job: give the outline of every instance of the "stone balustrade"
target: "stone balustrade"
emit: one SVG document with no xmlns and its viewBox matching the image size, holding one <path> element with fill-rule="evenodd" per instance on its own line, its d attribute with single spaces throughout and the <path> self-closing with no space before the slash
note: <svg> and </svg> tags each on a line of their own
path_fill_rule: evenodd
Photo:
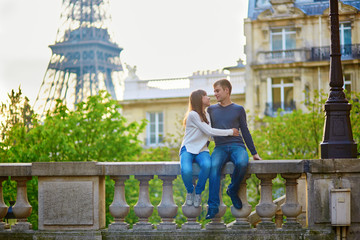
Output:
<svg viewBox="0 0 360 240">
<path fill-rule="evenodd" d="M 354 188 L 356 180 L 360 179 L 360 159 L 347 159 L 343 160 L 285 160 L 251 161 L 238 193 L 243 203 L 243 208 L 239 210 L 230 205 L 231 212 L 235 219 L 233 223 L 225 225 L 222 219 L 227 208 L 220 193 L 221 202 L 218 215 L 203 227 L 197 222 L 202 209 L 191 206 L 177 206 L 174 201 L 173 182 L 180 174 L 180 162 L 72 162 L 52 163 L 0 164 L 0 181 L 2 182 L 9 177 L 17 183 L 17 193 L 16 202 L 12 209 L 18 222 L 9 229 L 4 222 L 0 222 L 0 239 L 11 239 L 14 234 L 22 234 L 22 239 L 78 239 L 79 234 L 86 239 L 116 239 L 120 236 L 125 238 L 138 239 L 143 236 L 155 239 L 167 239 L 165 232 L 171 232 L 174 239 L 203 238 L 216 238 L 233 239 L 240 234 L 243 239 L 258 239 L 253 236 L 261 238 L 265 233 L 271 239 L 333 239 L 325 237 L 334 235 L 329 220 L 329 201 L 328 194 L 331 188 L 347 187 L 351 190 L 352 196 L 360 196 L 360 191 Z M 261 221 L 255 227 L 248 221 L 252 209 L 247 200 L 247 186 L 246 181 L 252 173 L 260 180 L 260 200 L 255 209 L 257 215 Z M 33 177 L 38 177 L 38 231 L 33 230 L 27 219 L 31 215 L 32 208 L 27 198 L 26 182 Z M 108 209 L 115 220 L 105 229 L 105 176 L 109 176 L 115 182 L 113 202 Z M 125 184 L 131 175 L 139 181 L 139 195 L 135 206 L 130 206 L 126 201 Z M 272 192 L 272 181 L 279 173 L 285 181 L 285 199 L 280 207 L 274 202 Z M 156 176 L 162 181 L 162 197 L 159 206 L 153 206 L 149 197 L 149 181 Z M 360 228 L 356 221 L 360 219 L 359 212 L 360 203 L 352 200 L 352 216 L 355 222 L 349 232 L 355 234 Z M 131 229 L 125 221 L 131 207 L 139 220 Z M 2 188 L 0 186 L 0 220 L 4 217 L 8 209 L 3 198 Z M 313 209 L 311 213 L 307 212 L 307 227 L 303 228 L 298 219 L 303 209 Z M 187 221 L 180 227 L 173 221 L 180 208 Z M 148 221 L 156 208 L 162 221 L 156 227 Z M 303 173 L 306 173 L 307 186 L 299 192 L 297 184 Z M 222 178 L 233 172 L 233 163 L 227 163 L 222 172 Z M 299 202 L 298 194 L 307 196 L 307 204 Z M 194 174 L 198 175 L 199 169 L 194 163 Z"/>
</svg>

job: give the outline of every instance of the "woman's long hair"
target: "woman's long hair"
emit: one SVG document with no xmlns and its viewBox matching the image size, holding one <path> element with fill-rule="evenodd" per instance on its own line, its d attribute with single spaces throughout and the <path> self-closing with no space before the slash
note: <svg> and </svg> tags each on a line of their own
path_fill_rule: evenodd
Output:
<svg viewBox="0 0 360 240">
<path fill-rule="evenodd" d="M 185 115 L 183 122 L 183 125 L 186 126 L 186 122 L 188 115 L 190 111 L 194 111 L 198 113 L 200 117 L 201 121 L 205 122 L 209 125 L 209 121 L 207 120 L 205 112 L 203 110 L 203 106 L 202 97 L 207 95 L 207 93 L 203 90 L 199 89 L 192 92 L 189 97 L 189 106 L 186 114 Z"/>
</svg>

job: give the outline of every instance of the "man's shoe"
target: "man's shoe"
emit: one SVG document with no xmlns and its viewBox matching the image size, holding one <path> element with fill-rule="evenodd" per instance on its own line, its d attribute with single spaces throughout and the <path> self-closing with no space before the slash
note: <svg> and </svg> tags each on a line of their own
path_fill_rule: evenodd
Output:
<svg viewBox="0 0 360 240">
<path fill-rule="evenodd" d="M 194 198 L 194 207 L 196 207 L 196 208 L 200 206 L 201 204 L 201 199 L 202 201 L 201 194 L 196 194 Z"/>
<path fill-rule="evenodd" d="M 241 209 L 242 207 L 242 202 L 238 195 L 236 194 L 231 193 L 229 189 L 227 189 L 226 192 L 229 197 L 230 197 L 234 207 L 237 209 Z"/>
<path fill-rule="evenodd" d="M 186 198 L 185 204 L 189 206 L 193 205 L 194 198 L 194 194 L 192 193 L 187 193 Z M 192 191 L 195 192 L 195 191 L 196 190 Z"/>
<path fill-rule="evenodd" d="M 219 209 L 217 208 L 210 208 L 209 207 L 208 212 L 206 216 L 206 219 L 211 219 L 215 217 L 215 216 L 219 211 Z"/>
</svg>

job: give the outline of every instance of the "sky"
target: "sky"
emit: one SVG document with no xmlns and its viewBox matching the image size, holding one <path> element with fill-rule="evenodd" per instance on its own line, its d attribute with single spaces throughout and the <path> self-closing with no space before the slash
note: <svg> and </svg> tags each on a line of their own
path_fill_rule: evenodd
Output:
<svg viewBox="0 0 360 240">
<path fill-rule="evenodd" d="M 243 22 L 247 15 L 247 0 L 110 0 L 110 8 L 112 19 L 110 31 L 114 34 L 115 42 L 124 49 L 120 55 L 121 62 L 137 67 L 137 74 L 142 80 L 151 79 L 186 77 L 199 70 L 215 70 L 236 65 L 239 58 L 245 59 L 244 50 L 245 39 L 243 32 Z M 48 46 L 55 43 L 57 29 L 60 25 L 60 15 L 62 0 L 0 0 L 0 102 L 4 102 L 11 90 L 21 87 L 23 94 L 30 99 L 30 103 L 34 103 L 44 76 L 52 52 Z"/>
</svg>

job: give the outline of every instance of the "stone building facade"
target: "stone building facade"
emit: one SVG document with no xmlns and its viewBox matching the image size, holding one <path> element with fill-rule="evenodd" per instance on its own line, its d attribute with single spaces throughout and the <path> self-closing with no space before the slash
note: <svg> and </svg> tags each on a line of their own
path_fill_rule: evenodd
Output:
<svg viewBox="0 0 360 240">
<path fill-rule="evenodd" d="M 245 53 L 247 58 L 246 71 L 246 108 L 260 117 L 266 115 L 275 116 L 278 108 L 282 108 L 285 112 L 297 109 L 306 110 L 306 101 L 313 99 L 314 90 L 321 90 L 329 92 L 330 42 L 329 1 L 313 0 L 249 0 L 248 18 L 244 22 L 244 33 L 246 37 Z M 340 39 L 344 80 L 344 88 L 348 91 L 360 91 L 360 6 L 360 1 L 339 1 Z"/>
</svg>

